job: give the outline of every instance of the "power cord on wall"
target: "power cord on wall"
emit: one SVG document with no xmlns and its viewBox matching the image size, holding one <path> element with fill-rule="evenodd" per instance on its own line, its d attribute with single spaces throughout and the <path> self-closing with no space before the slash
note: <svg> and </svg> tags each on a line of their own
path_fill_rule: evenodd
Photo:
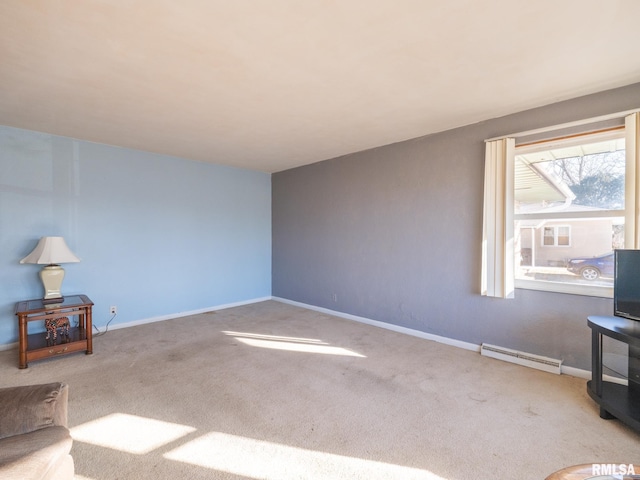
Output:
<svg viewBox="0 0 640 480">
<path fill-rule="evenodd" d="M 100 329 L 94 324 L 93 326 L 98 333 L 95 334 L 94 337 L 102 336 L 108 332 L 108 329 L 109 325 L 113 319 L 117 316 L 117 313 L 114 313 L 110 319 L 108 321 L 105 326 L 105 330 L 104 331 L 100 331 Z"/>
</svg>

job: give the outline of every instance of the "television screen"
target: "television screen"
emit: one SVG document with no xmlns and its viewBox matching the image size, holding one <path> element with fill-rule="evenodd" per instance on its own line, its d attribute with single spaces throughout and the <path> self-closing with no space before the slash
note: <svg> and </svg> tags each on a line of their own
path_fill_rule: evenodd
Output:
<svg viewBox="0 0 640 480">
<path fill-rule="evenodd" d="M 615 251 L 614 282 L 614 315 L 640 321 L 640 250 L 629 250 L 621 249 Z"/>
</svg>

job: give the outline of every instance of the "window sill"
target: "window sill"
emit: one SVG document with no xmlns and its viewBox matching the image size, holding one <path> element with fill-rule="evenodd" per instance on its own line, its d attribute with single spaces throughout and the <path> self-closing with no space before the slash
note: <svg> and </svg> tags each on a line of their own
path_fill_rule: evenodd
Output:
<svg viewBox="0 0 640 480">
<path fill-rule="evenodd" d="M 560 293 L 607 298 L 613 298 L 613 287 L 609 286 L 574 284 L 558 282 L 535 280 L 515 279 L 515 288 L 522 289 L 542 291 L 546 291 L 556 293 Z"/>
</svg>

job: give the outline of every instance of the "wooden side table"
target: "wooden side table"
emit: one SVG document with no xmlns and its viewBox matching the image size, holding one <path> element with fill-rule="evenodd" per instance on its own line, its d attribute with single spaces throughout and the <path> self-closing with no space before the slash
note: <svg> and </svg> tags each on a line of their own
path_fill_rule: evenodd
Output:
<svg viewBox="0 0 640 480">
<path fill-rule="evenodd" d="M 16 304 L 15 313 L 18 317 L 19 331 L 19 368 L 23 369 L 29 367 L 27 362 L 85 350 L 85 354 L 92 354 L 92 310 L 93 302 L 85 295 L 73 295 L 64 297 L 60 304 L 44 304 L 41 299 L 22 301 Z M 71 326 L 68 338 L 59 337 L 54 345 L 47 345 L 46 335 L 44 332 L 33 334 L 28 334 L 28 323 L 34 321 L 40 321 L 74 316 L 78 317 L 77 326 Z"/>
</svg>

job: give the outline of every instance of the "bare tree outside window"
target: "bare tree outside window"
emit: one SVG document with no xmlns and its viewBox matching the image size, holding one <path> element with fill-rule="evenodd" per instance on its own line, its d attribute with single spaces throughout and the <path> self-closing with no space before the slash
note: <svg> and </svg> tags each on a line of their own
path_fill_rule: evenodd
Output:
<svg viewBox="0 0 640 480">
<path fill-rule="evenodd" d="M 611 210 L 624 208 L 625 164 L 625 150 L 586 155 L 577 157 L 561 158 L 549 161 L 546 167 L 565 182 L 576 196 L 572 204 Z"/>
</svg>

